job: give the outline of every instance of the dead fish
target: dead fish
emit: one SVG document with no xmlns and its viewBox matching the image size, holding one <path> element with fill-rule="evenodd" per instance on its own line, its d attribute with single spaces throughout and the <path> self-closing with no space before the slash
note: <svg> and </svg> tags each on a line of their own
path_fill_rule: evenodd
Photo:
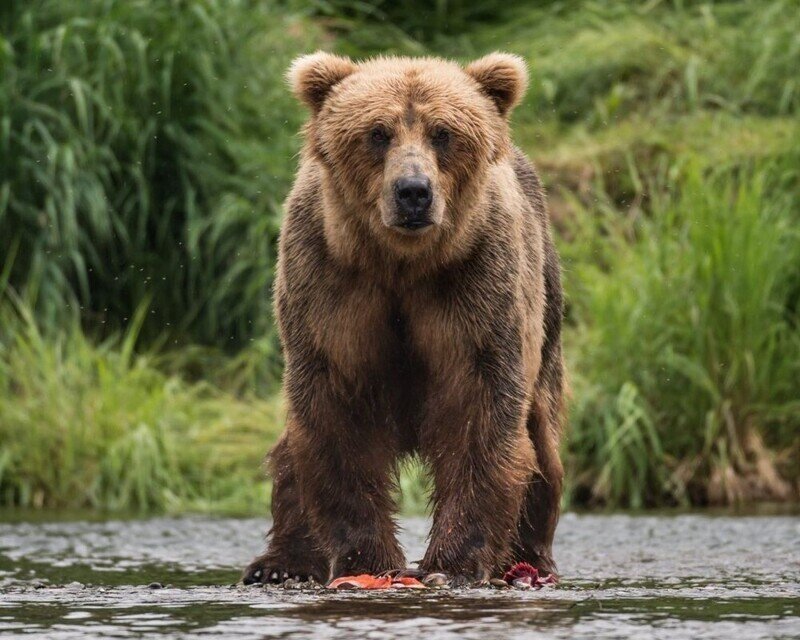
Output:
<svg viewBox="0 0 800 640">
<path fill-rule="evenodd" d="M 363 574 L 355 576 L 348 576 L 337 578 L 326 586 L 330 589 L 363 589 L 367 590 L 384 589 L 423 589 L 427 587 L 416 578 L 408 576 L 398 576 L 393 578 L 389 575 L 375 576 L 367 574 Z"/>
<path fill-rule="evenodd" d="M 558 579 L 552 574 L 545 576 L 539 574 L 538 569 L 527 563 L 521 562 L 514 565 L 504 574 L 503 579 L 507 584 L 520 588 L 540 588 L 547 585 L 556 584 Z"/>
</svg>

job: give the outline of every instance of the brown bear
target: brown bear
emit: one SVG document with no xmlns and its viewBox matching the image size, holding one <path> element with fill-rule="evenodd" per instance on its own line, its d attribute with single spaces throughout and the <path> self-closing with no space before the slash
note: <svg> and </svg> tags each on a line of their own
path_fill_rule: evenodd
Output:
<svg viewBox="0 0 800 640">
<path fill-rule="evenodd" d="M 498 574 L 512 561 L 527 561 L 547 574 L 556 571 L 550 550 L 558 517 L 563 471 L 559 456 L 564 373 L 561 346 L 562 296 L 558 256 L 551 240 L 543 189 L 531 164 L 510 140 L 508 117 L 525 92 L 528 72 L 521 57 L 494 52 L 466 66 L 435 58 L 380 57 L 359 63 L 323 52 L 298 58 L 287 73 L 294 94 L 311 109 L 298 174 L 288 200 L 281 234 L 275 292 L 276 313 L 285 357 L 284 391 L 288 406 L 286 430 L 271 454 L 273 526 L 267 551 L 245 570 L 244 583 L 283 581 L 287 576 L 324 581 L 343 575 L 380 572 L 405 566 L 396 535 L 394 494 L 398 460 L 415 452 L 429 467 L 434 486 L 431 498 L 434 525 L 420 571 L 445 573 L 455 581 L 481 581 Z"/>
</svg>

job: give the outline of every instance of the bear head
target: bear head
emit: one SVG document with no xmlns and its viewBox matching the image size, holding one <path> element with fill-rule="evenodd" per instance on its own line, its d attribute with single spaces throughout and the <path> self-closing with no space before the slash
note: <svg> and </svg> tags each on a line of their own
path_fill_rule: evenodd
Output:
<svg viewBox="0 0 800 640">
<path fill-rule="evenodd" d="M 342 233 L 367 237 L 389 251 L 409 259 L 458 234 L 470 226 L 470 217 L 480 208 L 490 165 L 508 153 L 511 147 L 507 117 L 524 94 L 528 77 L 523 59 L 506 53 L 492 53 L 464 67 L 449 61 L 432 58 L 381 57 L 361 62 L 321 52 L 297 58 L 288 71 L 288 80 L 296 96 L 312 110 L 305 130 L 307 149 L 321 164 L 326 195 L 326 215 L 335 218 L 325 223 Z"/>
</svg>

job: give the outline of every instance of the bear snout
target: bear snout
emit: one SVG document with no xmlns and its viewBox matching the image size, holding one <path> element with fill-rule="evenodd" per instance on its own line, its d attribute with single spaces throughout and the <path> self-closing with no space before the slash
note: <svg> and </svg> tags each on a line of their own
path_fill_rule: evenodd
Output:
<svg viewBox="0 0 800 640">
<path fill-rule="evenodd" d="M 417 231 L 433 224 L 430 214 L 433 197 L 433 192 L 430 179 L 422 174 L 413 176 L 398 178 L 394 184 L 394 193 L 397 215 L 394 226 L 411 231 Z"/>
</svg>

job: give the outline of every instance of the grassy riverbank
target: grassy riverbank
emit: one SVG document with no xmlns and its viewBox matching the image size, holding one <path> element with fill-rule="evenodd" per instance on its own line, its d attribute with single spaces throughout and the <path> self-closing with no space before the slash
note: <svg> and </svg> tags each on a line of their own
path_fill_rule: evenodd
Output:
<svg viewBox="0 0 800 640">
<path fill-rule="evenodd" d="M 514 51 L 529 59 L 532 89 L 514 117 L 515 139 L 540 167 L 548 189 L 564 265 L 568 302 L 565 342 L 572 378 L 569 436 L 564 446 L 570 504 L 639 506 L 783 499 L 797 494 L 800 463 L 800 235 L 800 123 L 800 10 L 794 2 L 646 3 L 565 2 L 479 13 L 458 3 L 422 22 L 376 2 L 367 13 L 360 4 L 204 0 L 196 3 L 11 1 L 0 17 L 0 504 L 40 507 L 262 512 L 269 495 L 260 460 L 281 429 L 280 370 L 268 296 L 282 198 L 291 180 L 303 114 L 285 90 L 281 75 L 292 56 L 318 47 L 361 56 L 381 51 L 442 54 L 465 60 L 496 48 Z M 424 501 L 422 476 L 414 466 L 403 473 L 404 507 L 417 510 Z"/>
</svg>

